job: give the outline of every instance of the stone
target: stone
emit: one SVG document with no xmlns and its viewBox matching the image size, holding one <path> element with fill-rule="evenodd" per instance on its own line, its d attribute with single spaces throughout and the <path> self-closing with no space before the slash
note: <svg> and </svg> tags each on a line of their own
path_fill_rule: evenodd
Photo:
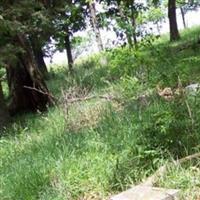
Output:
<svg viewBox="0 0 200 200">
<path fill-rule="evenodd" d="M 199 90 L 200 92 L 200 84 L 198 83 L 194 83 L 196 84 L 191 84 L 185 87 L 186 93 L 188 94 L 195 95 Z"/>
<path fill-rule="evenodd" d="M 128 190 L 116 195 L 110 198 L 112 199 L 109 200 L 178 200 L 178 198 L 179 190 L 172 189 L 168 189 L 155 187 L 139 185 Z"/>
</svg>

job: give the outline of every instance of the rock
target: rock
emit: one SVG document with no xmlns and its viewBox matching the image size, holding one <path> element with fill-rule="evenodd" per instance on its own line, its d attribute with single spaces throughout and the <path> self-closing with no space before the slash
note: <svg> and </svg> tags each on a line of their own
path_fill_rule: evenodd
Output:
<svg viewBox="0 0 200 200">
<path fill-rule="evenodd" d="M 191 84 L 185 87 L 185 90 L 187 94 L 195 95 L 199 90 L 200 92 L 200 84 L 198 83 L 194 84 Z"/>
<path fill-rule="evenodd" d="M 158 187 L 145 186 L 139 185 L 130 189 L 115 196 L 111 197 L 111 199 L 109 200 L 178 200 L 178 198 L 179 190 L 172 189 L 156 188 Z"/>
</svg>

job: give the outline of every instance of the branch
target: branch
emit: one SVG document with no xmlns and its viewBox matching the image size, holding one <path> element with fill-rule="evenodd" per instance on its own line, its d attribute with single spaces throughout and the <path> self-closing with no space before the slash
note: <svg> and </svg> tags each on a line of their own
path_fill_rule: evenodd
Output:
<svg viewBox="0 0 200 200">
<path fill-rule="evenodd" d="M 90 100 L 96 98 L 104 99 L 108 101 L 110 101 L 114 100 L 119 102 L 119 99 L 115 98 L 117 97 L 109 96 L 100 95 L 98 96 L 99 95 L 94 96 L 96 95 L 92 96 L 79 98 L 66 99 L 68 98 L 65 99 L 67 102 L 73 104 L 71 103 L 76 103 L 77 102 Z"/>
<path fill-rule="evenodd" d="M 43 91 L 38 89 L 34 87 L 27 86 L 23 86 L 24 88 L 32 90 L 40 93 L 48 96 L 54 101 L 57 101 L 56 97 L 55 97 L 49 93 L 45 92 L 43 92 Z"/>
</svg>

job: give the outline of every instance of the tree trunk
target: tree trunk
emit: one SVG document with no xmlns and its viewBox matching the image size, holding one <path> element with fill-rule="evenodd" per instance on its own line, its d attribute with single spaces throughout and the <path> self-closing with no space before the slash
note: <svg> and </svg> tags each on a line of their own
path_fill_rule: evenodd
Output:
<svg viewBox="0 0 200 200">
<path fill-rule="evenodd" d="M 15 40 L 16 45 L 24 50 L 24 52 L 17 55 L 18 59 L 15 64 L 10 64 L 7 69 L 7 76 L 9 89 L 11 97 L 11 101 L 9 107 L 10 113 L 13 115 L 21 111 L 38 111 L 36 110 L 42 111 L 46 110 L 47 106 L 52 103 L 52 98 L 49 92 L 41 74 L 36 65 L 31 47 L 29 42 L 25 35 L 20 35 L 18 34 Z"/>
<path fill-rule="evenodd" d="M 120 3 L 118 3 L 118 7 L 119 13 L 121 20 L 126 21 L 124 22 L 128 22 L 128 18 L 124 15 L 123 11 L 123 7 L 122 9 Z M 126 30 L 125 31 L 125 32 L 128 44 L 131 49 L 133 47 L 133 43 L 131 34 Z"/>
<path fill-rule="evenodd" d="M 44 76 L 45 77 L 47 76 L 48 72 L 47 67 L 44 61 L 44 56 L 41 45 L 40 45 L 38 41 L 37 43 L 37 39 L 33 38 L 31 38 L 31 44 L 35 58 L 38 68 L 40 71 Z"/>
<path fill-rule="evenodd" d="M 170 41 L 174 41 L 180 39 L 180 37 L 177 24 L 176 13 L 176 0 L 168 0 L 168 16 L 169 20 L 170 34 Z"/>
<path fill-rule="evenodd" d="M 161 35 L 159 23 L 159 21 L 157 21 L 156 24 L 157 29 L 158 33 L 158 35 Z"/>
<path fill-rule="evenodd" d="M 133 30 L 133 39 L 135 47 L 137 47 L 137 43 L 136 30 L 136 19 L 134 11 L 135 12 L 133 5 L 131 5 L 131 22 Z"/>
<path fill-rule="evenodd" d="M 4 98 L 2 89 L 1 82 L 0 83 L 0 131 L 9 119 L 9 116 L 8 111 L 6 107 L 6 105 L 4 101 Z M 0 134 L 1 136 L 1 132 Z"/>
<path fill-rule="evenodd" d="M 180 9 L 183 22 L 184 29 L 185 28 L 186 28 L 185 15 L 184 10 L 181 6 Z"/>
<path fill-rule="evenodd" d="M 68 29 L 64 32 L 66 33 L 65 38 L 65 47 L 67 55 L 68 63 L 69 71 L 72 75 L 73 71 L 73 59 L 71 45 L 70 38 L 69 34 Z"/>
<path fill-rule="evenodd" d="M 98 25 L 98 23 L 96 17 L 96 12 L 95 3 L 93 0 L 90 4 L 89 2 L 89 7 L 91 16 L 92 26 L 95 34 L 96 40 L 98 47 L 99 51 L 102 51 L 103 49 L 103 45 L 100 32 Z"/>
</svg>

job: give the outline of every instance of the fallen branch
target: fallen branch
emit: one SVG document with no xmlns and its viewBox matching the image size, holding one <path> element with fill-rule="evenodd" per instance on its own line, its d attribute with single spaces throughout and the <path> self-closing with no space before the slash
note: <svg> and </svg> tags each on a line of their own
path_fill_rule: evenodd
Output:
<svg viewBox="0 0 200 200">
<path fill-rule="evenodd" d="M 24 88 L 32 90 L 40 93 L 48 96 L 52 99 L 55 104 L 55 101 L 57 101 L 56 97 L 55 97 L 49 93 L 45 92 L 43 92 L 43 91 L 38 89 L 34 87 L 27 86 L 23 86 Z"/>
<path fill-rule="evenodd" d="M 100 96 L 96 95 L 97 96 L 93 95 L 95 96 L 84 97 L 78 98 L 74 98 L 70 99 L 66 98 L 64 99 L 68 102 L 66 103 L 71 103 L 71 104 L 82 101 L 85 101 L 97 98 L 104 99 L 108 101 L 110 101 L 114 100 L 119 102 L 119 99 L 115 98 L 117 97 L 110 96 L 98 95 Z"/>
<path fill-rule="evenodd" d="M 77 98 L 67 99 L 67 98 L 64 100 L 68 101 L 66 102 L 72 104 L 77 102 L 90 100 L 96 98 L 96 96 L 91 96 L 87 97 Z"/>
<path fill-rule="evenodd" d="M 167 171 L 167 167 L 168 167 L 166 163 L 165 165 L 161 166 L 153 175 L 148 178 L 147 179 L 146 181 L 141 184 L 142 185 L 149 186 L 153 186 L 159 176 L 163 176 L 166 172 Z M 174 165 L 177 166 L 185 162 L 189 161 L 193 159 L 198 159 L 196 158 L 200 157 L 200 153 L 195 153 L 197 154 L 190 155 L 186 157 L 185 157 L 173 162 Z"/>
</svg>

